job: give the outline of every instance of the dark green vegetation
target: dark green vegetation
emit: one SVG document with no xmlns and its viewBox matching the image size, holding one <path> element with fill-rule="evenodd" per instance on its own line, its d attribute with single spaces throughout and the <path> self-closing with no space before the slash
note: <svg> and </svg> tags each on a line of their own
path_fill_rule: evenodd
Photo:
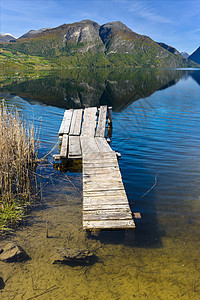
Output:
<svg viewBox="0 0 200 300">
<path fill-rule="evenodd" d="M 189 59 L 199 64 L 200 64 L 200 47 L 196 49 L 188 58 Z"/>
<path fill-rule="evenodd" d="M 17 111 L 10 110 L 3 104 L 0 109 L 0 172 L 0 232 L 8 230 L 19 223 L 23 218 L 28 207 L 31 203 L 37 191 L 36 177 L 34 172 L 36 166 L 37 152 L 35 136 L 33 126 L 29 129 L 27 128 L 20 118 Z"/>
<path fill-rule="evenodd" d="M 36 100 L 45 104 L 58 107 L 69 108 L 76 108 L 92 106 L 97 106 L 105 104 L 113 107 L 113 111 L 120 111 L 137 99 L 148 97 L 157 90 L 166 88 L 176 83 L 182 77 L 182 72 L 177 70 L 149 69 L 143 70 L 133 69 L 127 69 L 121 70 L 108 68 L 95 70 L 84 69 L 66 70 L 48 72 L 48 71 L 35 73 L 29 72 L 4 73 L 0 77 L 1 86 L 0 91 L 3 95 L 7 94 L 8 97 L 14 97 L 16 94 L 34 103 Z"/>
<path fill-rule="evenodd" d="M 160 46 L 149 37 L 140 35 L 134 32 L 120 22 L 113 22 L 105 24 L 101 26 L 94 22 L 89 20 L 85 20 L 77 23 L 62 25 L 56 28 L 50 29 L 31 35 L 26 38 L 19 39 L 15 42 L 1 44 L 1 47 L 15 53 L 22 53 L 28 56 L 40 57 L 38 64 L 42 58 L 46 58 L 50 65 L 64 68 L 83 67 L 97 68 L 118 67 L 145 67 L 149 68 L 162 67 L 195 67 L 196 64 L 184 58 L 179 54 L 174 54 Z M 5 69 L 6 64 L 3 65 Z"/>
</svg>

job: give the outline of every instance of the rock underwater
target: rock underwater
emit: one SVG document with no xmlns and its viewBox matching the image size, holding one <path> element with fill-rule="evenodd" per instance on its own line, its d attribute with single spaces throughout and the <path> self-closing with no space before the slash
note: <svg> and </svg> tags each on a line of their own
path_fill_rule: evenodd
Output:
<svg viewBox="0 0 200 300">
<path fill-rule="evenodd" d="M 61 248 L 59 249 L 55 249 L 52 256 L 52 263 L 55 264 L 59 264 L 78 265 L 83 265 L 83 264 L 87 265 L 91 263 L 95 258 L 95 255 L 88 250 L 86 249 L 77 249 L 65 248 Z"/>
<path fill-rule="evenodd" d="M 31 258 L 29 256 L 21 247 L 14 243 L 8 243 L 1 249 L 0 250 L 0 260 L 6 262 L 20 262 L 25 261 Z"/>
</svg>

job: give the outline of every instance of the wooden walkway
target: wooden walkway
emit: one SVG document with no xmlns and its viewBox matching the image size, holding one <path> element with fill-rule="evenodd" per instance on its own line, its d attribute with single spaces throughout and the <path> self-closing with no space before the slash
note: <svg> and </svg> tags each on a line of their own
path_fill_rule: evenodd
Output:
<svg viewBox="0 0 200 300">
<path fill-rule="evenodd" d="M 64 114 L 63 120 L 59 131 L 59 135 L 62 139 L 61 151 L 59 155 L 55 155 L 53 159 L 82 159 L 83 183 L 83 229 L 91 231 L 96 230 L 127 229 L 133 229 L 135 226 L 122 180 L 117 158 L 116 154 L 110 147 L 105 138 L 105 132 L 107 116 L 107 106 L 102 106 L 98 109 L 93 107 L 82 109 L 66 110 Z"/>
</svg>

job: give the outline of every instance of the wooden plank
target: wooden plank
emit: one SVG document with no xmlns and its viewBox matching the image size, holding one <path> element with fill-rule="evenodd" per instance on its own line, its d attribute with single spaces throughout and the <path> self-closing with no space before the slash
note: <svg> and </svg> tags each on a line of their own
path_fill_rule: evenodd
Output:
<svg viewBox="0 0 200 300">
<path fill-rule="evenodd" d="M 99 152 L 113 152 L 113 151 L 110 146 L 107 142 L 105 138 L 99 137 L 95 137 L 96 143 L 99 149 Z"/>
<path fill-rule="evenodd" d="M 81 157 L 82 153 L 81 150 L 80 141 L 80 137 L 78 136 L 69 136 L 69 150 L 68 157 L 71 158 Z"/>
<path fill-rule="evenodd" d="M 104 182 L 115 182 L 119 181 L 122 182 L 122 178 L 120 172 L 118 171 L 114 171 L 116 172 L 113 172 L 112 176 L 109 176 L 109 181 L 107 176 L 102 176 L 101 172 L 100 174 L 84 174 L 82 177 L 83 182 L 94 182 L 92 181 L 97 182 L 95 181 Z M 111 174 L 109 173 L 108 173 L 106 174 Z"/>
<path fill-rule="evenodd" d="M 94 138 L 93 137 L 89 137 L 81 136 L 80 138 L 82 153 L 95 153 L 99 152 L 99 149 Z M 84 163 L 84 158 L 83 161 Z"/>
<path fill-rule="evenodd" d="M 90 153 L 83 153 L 84 160 L 85 159 L 92 159 L 105 158 L 105 157 L 109 159 L 110 158 L 116 158 L 116 152 L 112 151 L 113 152 L 106 152 Z M 96 137 L 95 139 L 95 144 L 96 142 Z"/>
<path fill-rule="evenodd" d="M 83 183 L 83 190 L 84 192 L 95 191 L 102 190 L 100 191 L 113 190 L 118 190 L 122 189 L 123 191 L 124 187 L 122 181 L 120 182 L 116 182 L 113 184 L 108 181 L 107 183 L 103 182 L 105 183 L 97 182 L 93 182 Z"/>
<path fill-rule="evenodd" d="M 54 154 L 53 157 L 54 160 L 57 161 L 55 160 L 60 160 L 60 154 Z"/>
<path fill-rule="evenodd" d="M 96 209 L 100 209 L 100 206 L 102 210 L 108 206 L 108 207 L 116 205 L 126 205 L 130 206 L 129 205 L 128 201 L 124 200 L 123 197 L 117 199 L 116 197 L 115 201 L 111 200 L 112 199 L 108 200 L 107 198 L 100 198 L 97 200 L 93 200 L 92 198 L 96 199 L 94 198 L 96 197 L 91 197 L 87 199 L 89 200 L 84 200 L 83 204 L 84 206 L 83 212 L 86 209 L 92 209 L 92 207 Z"/>
<path fill-rule="evenodd" d="M 130 216 L 130 210 L 129 206 L 128 208 L 119 207 L 119 205 L 117 209 L 116 207 L 114 208 L 107 209 L 101 210 L 103 209 L 88 210 L 83 212 L 85 216 L 89 216 L 93 215 L 98 216 L 103 215 L 105 216 L 109 214 L 113 214 L 113 215 L 117 213 L 129 213 L 129 218 Z"/>
<path fill-rule="evenodd" d="M 104 178 L 101 173 L 99 174 L 83 174 L 82 177 L 83 181 L 90 181 L 94 180 L 95 181 L 100 179 L 101 181 L 105 181 L 103 180 L 107 181 L 107 177 L 105 176 Z M 111 172 L 112 174 L 112 178 L 111 176 L 110 180 L 114 179 L 112 180 L 122 180 L 121 173 L 118 171 L 114 171 L 116 172 Z M 109 174 L 111 173 L 107 173 L 105 174 Z"/>
<path fill-rule="evenodd" d="M 133 217 L 136 219 L 141 219 L 142 218 L 140 213 L 139 212 L 135 212 L 134 214 L 133 212 Z"/>
<path fill-rule="evenodd" d="M 69 135 L 73 135 L 77 136 L 80 135 L 82 119 L 83 109 L 75 109 L 73 112 L 71 124 Z"/>
<path fill-rule="evenodd" d="M 105 185 L 107 184 L 101 185 L 102 184 L 98 185 L 97 183 L 94 183 L 90 184 L 87 185 L 85 183 L 83 186 L 83 194 L 86 195 L 84 194 L 88 193 L 92 192 L 90 193 L 102 192 L 106 193 L 107 190 L 111 191 L 115 190 L 113 191 L 119 191 L 124 190 L 123 184 L 122 183 L 114 184 L 109 188 L 109 184 Z"/>
<path fill-rule="evenodd" d="M 63 136 L 60 155 L 61 158 L 65 158 L 67 157 L 68 143 L 68 136 L 67 134 L 63 134 Z"/>
<path fill-rule="evenodd" d="M 101 194 L 93 195 L 85 195 L 83 201 L 84 205 L 90 205 L 90 204 L 94 205 L 98 204 L 102 204 L 102 205 L 107 203 L 108 204 L 128 204 L 128 200 L 125 194 L 120 193 L 116 193 L 113 195 L 102 195 L 102 192 Z"/>
<path fill-rule="evenodd" d="M 105 133 L 106 120 L 107 110 L 107 106 L 100 106 L 99 113 L 98 123 L 96 132 L 95 136 L 98 137 L 103 137 L 104 139 Z"/>
<path fill-rule="evenodd" d="M 70 110 L 66 110 L 64 114 L 64 115 L 59 131 L 59 135 L 68 134 L 70 129 L 70 127 L 73 111 L 71 108 Z"/>
<path fill-rule="evenodd" d="M 113 210 L 111 209 L 115 210 L 122 209 L 126 210 L 130 210 L 129 204 L 127 203 L 117 204 L 113 204 L 105 203 L 104 205 L 100 204 L 97 204 L 93 205 L 95 204 L 86 205 L 84 202 L 84 213 L 88 211 L 99 210 L 103 211 L 104 210 Z M 135 214 L 134 212 L 134 216 L 135 218 Z"/>
<path fill-rule="evenodd" d="M 96 220 L 100 221 L 105 220 L 105 221 L 109 220 L 132 220 L 132 216 L 131 216 L 130 212 L 116 212 L 112 211 L 114 212 L 105 211 L 108 213 L 104 214 L 104 212 L 102 212 L 99 214 L 95 214 L 94 212 L 90 214 L 83 214 L 83 221 L 92 221 Z"/>
<path fill-rule="evenodd" d="M 100 191 L 102 190 L 96 191 L 83 191 L 83 194 L 84 198 L 86 196 L 91 196 L 89 197 L 96 196 L 94 197 L 98 196 L 101 196 L 103 198 L 107 197 L 107 195 L 113 195 L 122 196 L 126 196 L 126 194 L 124 190 L 125 189 L 110 189 L 112 190 Z"/>
<path fill-rule="evenodd" d="M 85 176 L 92 175 L 98 176 L 101 175 L 103 177 L 111 178 L 111 177 L 116 175 L 114 174 L 119 174 L 119 167 L 111 167 L 110 166 L 111 170 L 108 168 L 84 168 L 84 166 L 82 166 L 82 169 Z"/>
<path fill-rule="evenodd" d="M 119 167 L 112 167 L 108 168 L 101 168 L 103 169 L 95 168 L 96 169 L 88 168 L 84 169 L 83 174 L 87 176 L 88 175 L 95 175 L 110 176 L 114 176 L 115 173 L 119 174 Z"/>
<path fill-rule="evenodd" d="M 93 183 L 94 184 L 98 183 L 101 184 L 106 184 L 108 181 L 108 179 L 106 177 L 104 178 L 97 176 L 93 177 L 92 179 L 92 177 L 88 178 L 84 177 L 83 180 L 83 184 L 85 185 Z M 114 177 L 109 178 L 109 182 L 109 183 L 113 185 L 114 184 L 121 183 L 122 181 L 120 176 L 118 177 L 112 178 Z"/>
<path fill-rule="evenodd" d="M 122 193 L 118 191 L 115 193 L 113 193 L 113 191 L 109 194 L 108 192 L 107 195 L 100 193 L 96 195 L 85 195 L 85 196 L 83 200 L 84 204 L 85 202 L 86 201 L 92 201 L 96 203 L 100 203 L 101 201 L 103 202 L 107 201 L 109 203 L 128 203 L 128 200 L 125 192 L 123 193 Z"/>
<path fill-rule="evenodd" d="M 82 136 L 93 137 L 94 137 L 96 128 L 97 112 L 97 108 L 95 107 L 91 107 L 89 108 L 85 108 L 83 118 L 82 128 L 81 133 Z"/>
<path fill-rule="evenodd" d="M 103 230 L 122 229 L 133 229 L 135 228 L 135 224 L 134 224 L 133 220 L 106 220 L 108 221 L 102 220 L 104 221 L 83 221 L 83 230 L 98 230 L 105 229 Z"/>
<path fill-rule="evenodd" d="M 88 170 L 86 169 L 93 168 L 91 169 L 98 168 L 103 168 L 107 169 L 111 167 L 115 167 L 115 168 L 119 169 L 119 167 L 117 163 L 118 162 L 114 162 L 110 161 L 112 162 L 107 162 L 107 164 L 104 162 L 89 163 L 87 164 L 84 163 L 83 165 L 83 169 Z"/>
<path fill-rule="evenodd" d="M 88 159 L 90 158 L 85 159 L 84 157 L 84 164 L 87 165 L 92 164 L 90 163 L 95 164 L 93 163 L 97 164 L 104 163 L 106 166 L 106 163 L 110 162 L 109 163 L 119 164 L 118 163 L 116 158 L 117 157 L 113 158 L 112 157 L 108 159 L 106 156 L 104 157 L 102 157 L 98 159 L 99 158 Z"/>
</svg>

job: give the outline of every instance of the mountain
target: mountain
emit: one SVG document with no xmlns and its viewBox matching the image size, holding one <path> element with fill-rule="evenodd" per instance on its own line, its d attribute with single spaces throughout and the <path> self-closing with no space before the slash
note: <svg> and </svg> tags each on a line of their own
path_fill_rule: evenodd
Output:
<svg viewBox="0 0 200 300">
<path fill-rule="evenodd" d="M 183 57 L 184 58 L 188 59 L 189 55 L 187 52 L 181 52 L 181 54 Z"/>
<path fill-rule="evenodd" d="M 171 53 L 176 55 L 180 55 L 181 53 L 175 48 L 166 44 L 161 42 L 157 42 L 158 46 L 159 45 Z"/>
<path fill-rule="evenodd" d="M 9 43 L 1 46 L 15 52 L 21 52 L 27 55 L 33 55 L 47 58 L 55 63 L 60 67 L 137 67 L 191 67 L 196 65 L 185 59 L 178 53 L 173 53 L 167 49 L 159 45 L 149 37 L 135 33 L 124 24 L 118 21 L 107 23 L 101 26 L 96 22 L 89 20 L 83 20 L 83 21 L 70 24 L 64 24 L 58 27 L 49 29 L 43 29 L 31 34 L 30 32 L 23 36 L 14 43 Z"/>
<path fill-rule="evenodd" d="M 15 41 L 16 39 L 13 35 L 9 34 L 5 33 L 7 34 L 1 34 L 0 32 L 0 43 L 10 42 L 11 41 Z"/>
<path fill-rule="evenodd" d="M 26 38 L 30 38 L 37 34 L 41 33 L 51 28 L 42 28 L 38 30 L 31 30 L 25 34 L 20 37 L 19 38 L 19 39 Z"/>
<path fill-rule="evenodd" d="M 188 58 L 190 60 L 199 64 L 200 64 L 200 47 L 194 51 Z"/>
</svg>

